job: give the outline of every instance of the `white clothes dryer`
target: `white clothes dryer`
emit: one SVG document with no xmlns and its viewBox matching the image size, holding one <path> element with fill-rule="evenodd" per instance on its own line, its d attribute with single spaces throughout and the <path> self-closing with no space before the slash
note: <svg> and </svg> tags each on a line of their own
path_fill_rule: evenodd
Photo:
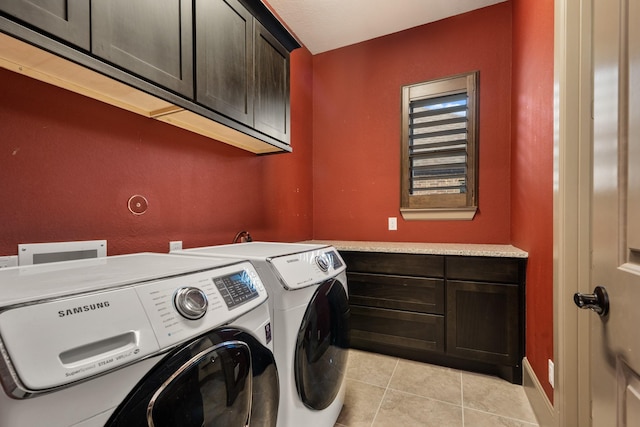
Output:
<svg viewBox="0 0 640 427">
<path fill-rule="evenodd" d="M 0 269 L 0 411 L 0 426 L 92 427 L 97 426 L 181 426 L 275 426 L 279 393 L 277 372 L 271 342 L 271 323 L 266 290 L 254 267 L 247 261 L 200 258 L 147 253 Z"/>
<path fill-rule="evenodd" d="M 274 351 L 280 379 L 280 403 L 278 413 L 278 427 L 325 427 L 334 425 L 344 402 L 344 377 L 346 370 L 349 329 L 349 316 L 348 293 L 345 264 L 334 247 L 323 245 L 264 242 L 245 243 L 189 249 L 178 252 L 184 254 L 250 260 L 262 278 L 270 297 L 269 302 L 272 310 L 274 345 Z"/>
</svg>

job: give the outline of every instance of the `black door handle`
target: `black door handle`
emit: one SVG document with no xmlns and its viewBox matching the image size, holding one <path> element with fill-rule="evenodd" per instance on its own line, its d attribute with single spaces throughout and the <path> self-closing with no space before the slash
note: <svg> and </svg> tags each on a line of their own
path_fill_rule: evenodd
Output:
<svg viewBox="0 0 640 427">
<path fill-rule="evenodd" d="M 580 309 L 589 309 L 597 313 L 602 317 L 607 316 L 609 309 L 609 298 L 606 289 L 602 286 L 596 286 L 593 294 L 574 293 L 574 302 Z"/>
</svg>

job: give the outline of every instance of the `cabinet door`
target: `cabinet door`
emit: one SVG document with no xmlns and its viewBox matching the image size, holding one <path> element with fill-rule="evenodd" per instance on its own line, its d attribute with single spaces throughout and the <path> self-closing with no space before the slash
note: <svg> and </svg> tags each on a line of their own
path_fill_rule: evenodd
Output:
<svg viewBox="0 0 640 427">
<path fill-rule="evenodd" d="M 90 9 L 89 0 L 0 0 L 0 10 L 38 28 L 52 35 L 86 50 L 90 50 Z"/>
<path fill-rule="evenodd" d="M 196 101 L 239 122 L 253 126 L 253 104 L 254 100 L 253 69 L 253 16 L 236 0 L 196 0 L 196 25 L 195 29 L 196 45 L 196 80 L 197 84 Z"/>
<path fill-rule="evenodd" d="M 92 0 L 91 22 L 92 26 L 92 53 L 112 63 L 166 88 L 192 98 L 193 94 L 193 69 L 192 2 L 187 0 Z"/>
<path fill-rule="evenodd" d="M 522 308 L 519 303 L 519 287 L 515 284 L 504 284 L 447 280 L 446 286 L 447 307 L 446 318 L 446 328 L 447 354 L 484 362 L 514 366 L 519 364 L 522 356 L 523 350 L 520 338 L 520 330 L 521 326 L 519 313 Z"/>
<path fill-rule="evenodd" d="M 254 125 L 255 129 L 286 143 L 289 143 L 290 134 L 289 81 L 289 53 L 256 19 L 254 35 L 255 44 L 254 48 L 255 54 L 255 86 Z"/>
</svg>

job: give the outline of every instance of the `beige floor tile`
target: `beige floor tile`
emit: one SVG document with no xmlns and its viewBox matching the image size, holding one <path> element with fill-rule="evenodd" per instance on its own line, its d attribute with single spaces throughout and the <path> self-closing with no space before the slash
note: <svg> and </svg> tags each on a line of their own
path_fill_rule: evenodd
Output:
<svg viewBox="0 0 640 427">
<path fill-rule="evenodd" d="M 382 387 L 386 387 L 397 364 L 399 358 L 389 356 L 355 350 L 350 350 L 347 368 L 346 377 L 352 379 Z"/>
<path fill-rule="evenodd" d="M 410 361 L 382 355 L 354 350 L 350 350 L 345 405 L 334 427 L 462 427 L 464 410 L 464 427 L 537 427 L 536 421 L 522 386 L 512 384 L 500 378 Z"/>
<path fill-rule="evenodd" d="M 461 405 L 462 394 L 461 383 L 461 372 L 457 370 L 416 362 L 400 359 L 389 384 L 389 388 L 426 397 L 443 401 L 454 404 Z"/>
<path fill-rule="evenodd" d="M 463 405 L 465 408 L 474 409 L 505 417 L 536 424 L 536 420 L 522 386 L 512 384 L 500 378 L 479 374 L 462 372 L 463 396 Z"/>
<path fill-rule="evenodd" d="M 371 426 L 375 415 L 379 407 L 385 392 L 384 388 L 354 380 L 346 379 L 346 391 L 344 404 L 337 420 L 337 424 L 349 427 L 367 427 Z"/>
<path fill-rule="evenodd" d="M 426 398 L 393 390 L 387 390 L 381 406 L 374 421 L 373 427 L 462 427 L 462 408 L 458 406 Z"/>
<path fill-rule="evenodd" d="M 464 427 L 535 427 L 539 424 L 527 423 L 521 421 L 490 414 L 469 409 L 464 409 Z"/>
</svg>

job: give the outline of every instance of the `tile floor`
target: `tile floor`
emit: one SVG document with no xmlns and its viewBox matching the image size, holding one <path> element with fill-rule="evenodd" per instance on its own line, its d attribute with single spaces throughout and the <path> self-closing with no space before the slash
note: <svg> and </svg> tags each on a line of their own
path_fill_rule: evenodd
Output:
<svg viewBox="0 0 640 427">
<path fill-rule="evenodd" d="M 538 425 L 522 387 L 496 377 L 468 372 L 355 350 L 350 350 L 346 381 L 345 403 L 335 426 L 340 427 L 487 427 L 534 427 Z"/>
</svg>

